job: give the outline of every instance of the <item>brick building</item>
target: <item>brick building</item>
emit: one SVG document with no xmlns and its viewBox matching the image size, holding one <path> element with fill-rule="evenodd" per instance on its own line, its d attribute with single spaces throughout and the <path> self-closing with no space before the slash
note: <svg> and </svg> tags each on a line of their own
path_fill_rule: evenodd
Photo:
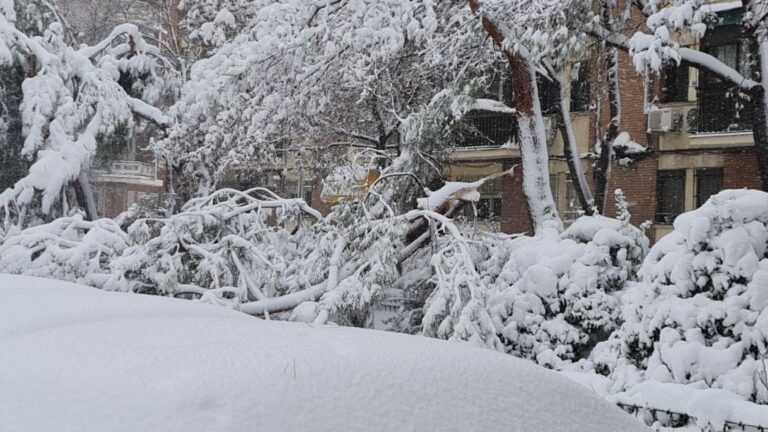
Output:
<svg viewBox="0 0 768 432">
<path fill-rule="evenodd" d="M 114 218 L 135 204 L 155 209 L 160 203 L 165 192 L 164 185 L 164 169 L 159 169 L 155 161 L 145 162 L 134 160 L 115 160 L 92 170 L 92 177 L 96 199 L 97 210 L 100 217 Z"/>
<path fill-rule="evenodd" d="M 647 234 L 654 240 L 671 231 L 671 224 L 676 216 L 699 206 L 714 193 L 727 188 L 762 188 L 749 120 L 749 102 L 739 99 L 725 83 L 685 65 L 669 68 L 658 78 L 647 80 L 637 73 L 627 53 L 621 52 L 620 60 L 621 131 L 628 133 L 633 141 L 647 148 L 643 154 L 634 156 L 631 163 L 613 163 L 605 213 L 613 216 L 612 191 L 620 187 L 627 196 L 635 224 L 648 220 L 654 222 L 654 228 Z M 520 152 L 514 145 L 505 145 L 514 135 L 514 116 L 477 113 L 472 119 L 484 139 L 469 138 L 465 146 L 452 153 L 448 176 L 454 180 L 474 180 L 520 163 Z M 580 154 L 590 154 L 581 161 L 587 177 L 594 191 L 594 149 L 598 111 L 603 131 L 608 123 L 608 102 L 589 93 L 599 88 L 594 70 L 598 63 L 588 59 L 579 62 L 579 73 L 570 90 L 573 124 Z M 522 172 L 517 170 L 514 176 L 507 176 L 482 190 L 481 216 L 498 219 L 501 230 L 508 233 L 531 232 L 531 222 L 522 188 Z M 740 2 L 727 2 L 717 8 L 720 19 L 702 40 L 686 40 L 686 45 L 706 52 L 746 73 L 745 48 L 739 37 Z M 549 148 L 550 158 L 549 166 L 552 191 L 560 214 L 566 223 L 577 217 L 579 207 L 563 151 L 563 143 L 559 133 L 551 133 Z M 540 84 L 542 106 L 547 114 L 547 89 Z"/>
</svg>

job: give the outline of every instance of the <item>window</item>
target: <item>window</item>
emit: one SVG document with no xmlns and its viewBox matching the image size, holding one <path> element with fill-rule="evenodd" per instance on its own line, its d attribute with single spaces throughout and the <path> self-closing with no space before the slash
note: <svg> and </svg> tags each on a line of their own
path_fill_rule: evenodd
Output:
<svg viewBox="0 0 768 432">
<path fill-rule="evenodd" d="M 657 203 L 656 222 L 663 224 L 671 224 L 677 216 L 681 214 L 684 210 L 685 196 L 685 170 L 666 170 L 657 172 Z"/>
<path fill-rule="evenodd" d="M 678 102 L 684 102 L 688 101 L 689 80 L 689 64 L 686 62 L 682 62 L 678 65 L 673 63 L 666 66 L 663 71 L 663 82 L 661 98 L 661 103 Z"/>
<path fill-rule="evenodd" d="M 470 147 L 476 147 L 491 146 L 496 147 L 504 145 L 508 143 L 516 143 L 517 130 L 515 117 L 511 115 L 499 114 L 489 114 L 475 113 L 468 116 L 469 127 L 463 138 L 464 145 Z"/>
<path fill-rule="evenodd" d="M 571 99 L 570 110 L 573 112 L 586 111 L 591 108 L 591 71 L 587 63 L 576 63 L 572 72 L 571 93 Z"/>
<path fill-rule="evenodd" d="M 550 189 L 552 193 L 554 202 L 559 204 L 559 197 L 558 176 L 555 174 L 550 174 Z"/>
<path fill-rule="evenodd" d="M 568 222 L 575 221 L 581 214 L 581 208 L 580 204 L 572 178 L 569 175 L 566 180 L 566 199 L 564 215 L 566 221 Z"/>
<path fill-rule="evenodd" d="M 494 74 L 490 84 L 485 90 L 484 98 L 486 98 L 500 101 L 508 105 L 512 105 L 514 96 L 510 79 L 506 72 L 507 65 L 502 64 Z"/>
<path fill-rule="evenodd" d="M 698 90 L 698 105 L 699 111 L 698 128 L 699 132 L 724 132 L 745 131 L 751 129 L 751 116 L 753 109 L 753 103 L 738 90 L 737 86 L 702 68 Z M 745 76 L 750 76 L 748 43 L 738 38 L 741 34 L 739 26 L 723 26 L 712 32 L 708 32 L 702 43 L 702 50 Z"/>
<path fill-rule="evenodd" d="M 542 113 L 547 114 L 551 114 L 557 111 L 560 98 L 558 85 L 552 80 L 541 75 L 537 75 L 537 82 L 540 102 Z"/>
<path fill-rule="evenodd" d="M 313 191 L 312 184 L 304 184 L 303 189 L 303 198 L 307 205 L 312 206 L 312 201 Z"/>
<path fill-rule="evenodd" d="M 483 220 L 493 220 L 499 217 L 501 212 L 501 198 L 493 198 L 481 197 L 480 201 L 477 204 L 477 215 L 478 219 Z"/>
<path fill-rule="evenodd" d="M 284 180 L 284 186 L 282 192 L 285 198 L 299 198 L 298 192 L 299 188 L 299 181 L 295 180 Z"/>
<path fill-rule="evenodd" d="M 703 205 L 711 196 L 716 194 L 722 190 L 723 186 L 723 172 L 722 168 L 706 168 L 704 169 L 697 169 L 695 172 L 696 198 L 696 206 L 697 208 Z"/>
<path fill-rule="evenodd" d="M 747 45 L 742 41 L 737 41 L 728 43 L 720 45 L 716 45 L 709 48 L 709 53 L 729 67 L 738 71 L 742 74 L 748 73 L 749 71 L 747 60 Z M 712 80 L 720 80 L 720 78 L 715 76 Z"/>
<path fill-rule="evenodd" d="M 466 127 L 463 133 L 462 145 L 468 147 L 498 147 L 510 143 L 517 143 L 517 124 L 516 119 L 513 115 L 476 111 L 466 116 Z M 502 66 L 500 70 L 494 73 L 491 83 L 486 87 L 482 97 L 495 100 L 501 101 L 508 105 L 512 105 L 512 88 Z"/>
<path fill-rule="evenodd" d="M 501 215 L 501 178 L 497 178 L 487 182 L 481 186 L 480 190 L 481 196 L 479 202 L 476 204 L 478 220 L 495 220 Z M 459 181 L 466 182 L 471 182 L 480 180 L 483 176 L 465 176 L 459 177 Z M 465 206 L 465 215 L 469 218 L 475 217 L 471 206 Z"/>
</svg>

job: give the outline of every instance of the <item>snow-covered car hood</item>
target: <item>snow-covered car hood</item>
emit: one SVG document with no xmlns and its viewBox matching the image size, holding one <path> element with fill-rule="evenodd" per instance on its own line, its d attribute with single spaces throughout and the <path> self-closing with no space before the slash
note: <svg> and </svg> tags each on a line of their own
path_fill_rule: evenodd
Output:
<svg viewBox="0 0 768 432">
<path fill-rule="evenodd" d="M 339 431 L 578 431 L 601 432 L 648 430 L 634 419 L 574 382 L 533 364 L 487 350 L 419 337 L 339 327 L 315 327 L 301 323 L 262 321 L 240 313 L 200 303 L 159 297 L 105 292 L 58 281 L 0 274 L 0 430 L 5 432 L 62 431 Z"/>
</svg>

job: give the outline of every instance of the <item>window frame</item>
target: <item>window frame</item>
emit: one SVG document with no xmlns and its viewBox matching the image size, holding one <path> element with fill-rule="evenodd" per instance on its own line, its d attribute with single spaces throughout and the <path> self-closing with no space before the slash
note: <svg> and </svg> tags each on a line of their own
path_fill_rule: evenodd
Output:
<svg viewBox="0 0 768 432">
<path fill-rule="evenodd" d="M 690 63 L 683 61 L 679 64 L 670 64 L 665 67 L 662 72 L 662 82 L 660 98 L 661 103 L 677 103 L 690 101 L 689 90 L 691 86 L 690 79 Z M 670 85 L 670 77 L 674 77 L 673 84 Z"/>
<path fill-rule="evenodd" d="M 576 63 L 578 70 L 574 76 L 572 76 L 570 92 L 570 101 L 569 108 L 571 112 L 583 112 L 590 111 L 593 105 L 592 96 L 592 67 L 591 62 L 584 61 Z"/>
<path fill-rule="evenodd" d="M 687 174 L 686 169 L 673 169 L 671 170 L 658 170 L 656 174 L 656 205 L 655 220 L 657 224 L 671 225 L 678 216 L 685 212 L 686 178 Z M 665 198 L 665 192 L 663 187 L 665 179 L 674 179 L 680 182 L 677 186 L 679 189 L 679 195 L 672 205 L 667 205 Z"/>
<path fill-rule="evenodd" d="M 477 221 L 496 221 L 500 220 L 503 205 L 502 194 L 502 179 L 499 177 L 488 181 L 481 186 L 479 190 L 480 194 L 480 199 L 476 205 L 477 210 Z M 483 176 L 458 176 L 456 181 L 467 182 L 475 182 L 485 177 Z M 471 205 L 466 205 L 464 212 L 465 217 L 470 218 L 474 217 L 474 213 Z M 482 209 L 487 205 L 488 209 L 488 214 L 484 215 Z"/>
<path fill-rule="evenodd" d="M 751 116 L 756 104 L 741 95 L 740 90 L 737 86 L 725 81 L 716 75 L 702 68 L 699 74 L 699 81 L 697 89 L 698 124 L 697 133 L 732 133 L 745 132 L 751 130 Z M 736 68 L 742 75 L 750 76 L 748 60 L 748 42 L 743 38 L 740 26 L 729 25 L 719 27 L 707 32 L 701 44 L 701 51 L 717 57 L 715 50 L 730 46 L 735 46 Z"/>
<path fill-rule="evenodd" d="M 694 170 L 694 202 L 695 208 L 699 208 L 713 195 L 723 190 L 724 180 L 724 171 L 722 167 L 707 167 L 705 168 L 698 168 Z M 706 198 L 702 200 L 701 189 L 701 179 L 712 179 L 717 177 L 719 180 L 719 185 L 714 193 L 710 193 Z"/>
</svg>

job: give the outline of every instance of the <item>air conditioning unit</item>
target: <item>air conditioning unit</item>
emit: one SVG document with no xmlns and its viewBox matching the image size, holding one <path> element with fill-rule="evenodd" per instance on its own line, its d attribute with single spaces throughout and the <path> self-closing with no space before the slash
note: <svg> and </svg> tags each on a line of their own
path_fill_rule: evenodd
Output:
<svg viewBox="0 0 768 432">
<path fill-rule="evenodd" d="M 663 133 L 677 131 L 679 130 L 681 121 L 681 114 L 675 109 L 669 108 L 657 109 L 652 109 L 648 114 L 648 132 L 653 133 Z"/>
</svg>

